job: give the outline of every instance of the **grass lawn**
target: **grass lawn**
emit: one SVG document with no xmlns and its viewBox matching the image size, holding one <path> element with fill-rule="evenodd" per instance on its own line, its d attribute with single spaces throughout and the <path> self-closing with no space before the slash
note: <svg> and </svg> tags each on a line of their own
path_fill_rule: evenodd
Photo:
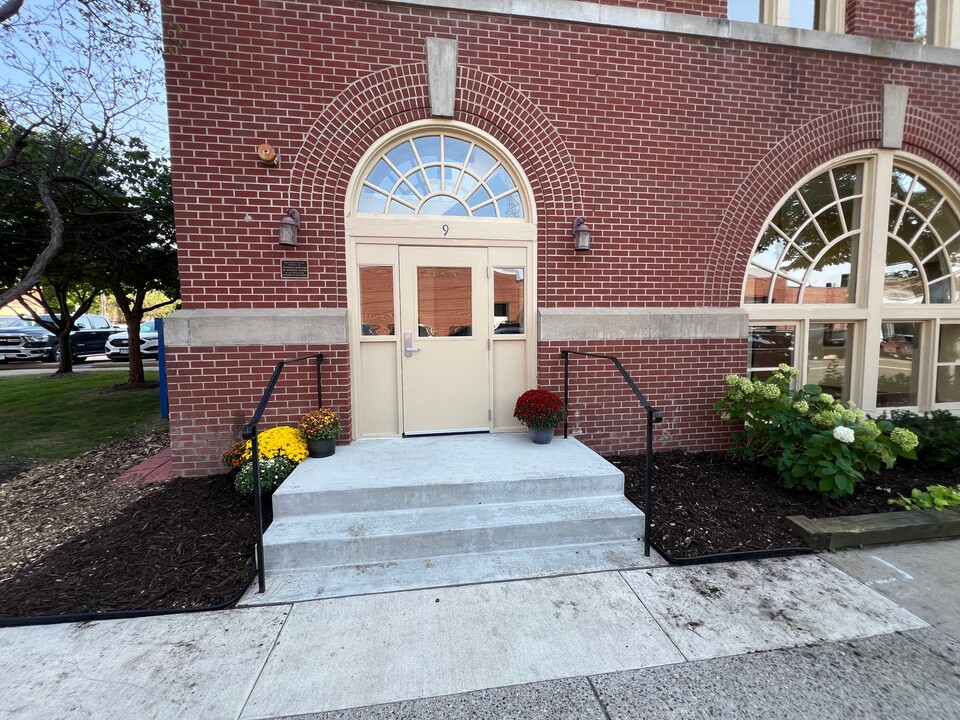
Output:
<svg viewBox="0 0 960 720">
<path fill-rule="evenodd" d="M 112 440 L 139 436 L 166 431 L 169 424 L 159 416 L 159 389 L 118 390 L 114 387 L 126 382 L 127 370 L 76 373 L 68 377 L 37 375 L 0 378 L 0 457 L 53 461 L 72 457 Z M 146 372 L 147 381 L 158 381 L 158 372 Z"/>
</svg>

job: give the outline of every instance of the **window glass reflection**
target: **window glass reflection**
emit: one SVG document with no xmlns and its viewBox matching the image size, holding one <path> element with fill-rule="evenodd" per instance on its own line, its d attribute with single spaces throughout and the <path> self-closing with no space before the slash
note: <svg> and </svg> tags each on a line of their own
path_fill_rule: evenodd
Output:
<svg viewBox="0 0 960 720">
<path fill-rule="evenodd" d="M 919 271 L 910 254 L 898 241 L 890 237 L 887 244 L 886 263 L 884 282 L 884 302 L 913 303 L 924 303 L 923 285 Z"/>
<path fill-rule="evenodd" d="M 879 360 L 877 398 L 877 407 L 891 407 L 916 406 L 918 402 L 920 345 L 922 334 L 922 323 L 903 323 L 883 322 L 883 336 L 879 348 Z"/>
<path fill-rule="evenodd" d="M 517 181 L 506 166 L 492 154 L 474 143 L 441 134 L 430 134 L 402 141 L 385 152 L 366 176 L 357 204 L 357 212 L 361 214 L 385 214 L 476 217 L 524 218 L 524 207 Z"/>
<path fill-rule="evenodd" d="M 459 337 L 472 336 L 472 268 L 417 267 L 417 278 L 418 336 L 423 337 Z"/>
<path fill-rule="evenodd" d="M 395 335 L 393 270 L 393 266 L 361 266 L 359 270 L 360 276 L 360 300 L 361 332 L 362 336 Z"/>
<path fill-rule="evenodd" d="M 795 349 L 796 329 L 795 325 L 762 325 L 764 326 L 750 326 L 748 339 L 750 376 L 754 378 L 766 379 L 780 364 L 795 366 Z"/>
<path fill-rule="evenodd" d="M 839 400 L 849 400 L 849 374 L 848 365 L 849 355 L 848 350 L 853 344 L 854 323 L 811 323 L 809 327 L 807 355 L 807 382 L 818 385 L 827 393 Z"/>
<path fill-rule="evenodd" d="M 939 339 L 937 352 L 936 403 L 951 403 L 960 402 L 960 324 L 942 324 L 939 330 Z"/>
<path fill-rule="evenodd" d="M 744 302 L 747 304 L 765 304 L 769 302 L 769 293 L 771 284 L 773 280 L 773 274 L 766 270 L 756 267 L 750 267 L 747 274 L 746 285 L 744 293 Z"/>
<path fill-rule="evenodd" d="M 850 239 L 837 242 L 825 252 L 818 262 L 816 268 L 810 273 L 807 287 L 804 289 L 803 303 L 853 303 L 855 299 L 852 292 L 855 282 L 851 282 L 852 272 L 852 243 Z"/>
<path fill-rule="evenodd" d="M 729 20 L 758 23 L 760 20 L 760 3 L 756 0 L 729 0 L 727 16 Z"/>
<path fill-rule="evenodd" d="M 493 277 L 494 281 L 493 298 L 494 335 L 516 335 L 524 333 L 524 268 L 494 268 Z"/>
<path fill-rule="evenodd" d="M 790 18 L 789 23 L 790 27 L 805 29 L 814 29 L 816 17 L 815 14 L 815 4 L 814 0 L 790 0 L 789 9 Z"/>
</svg>

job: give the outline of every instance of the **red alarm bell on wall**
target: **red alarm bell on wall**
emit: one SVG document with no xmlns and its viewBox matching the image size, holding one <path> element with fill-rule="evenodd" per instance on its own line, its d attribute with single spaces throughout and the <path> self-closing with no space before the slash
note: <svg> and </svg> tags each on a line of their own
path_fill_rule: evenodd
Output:
<svg viewBox="0 0 960 720">
<path fill-rule="evenodd" d="M 270 165 L 275 165 L 277 160 L 278 154 L 275 148 L 269 144 L 263 143 L 258 148 L 258 155 L 261 161 Z"/>
</svg>

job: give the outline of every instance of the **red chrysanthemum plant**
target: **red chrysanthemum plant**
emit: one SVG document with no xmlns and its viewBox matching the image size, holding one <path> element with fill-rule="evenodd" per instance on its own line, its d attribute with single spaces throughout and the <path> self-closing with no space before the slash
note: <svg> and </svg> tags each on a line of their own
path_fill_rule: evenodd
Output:
<svg viewBox="0 0 960 720">
<path fill-rule="evenodd" d="M 562 424 L 566 418 L 566 409 L 561 399 L 555 394 L 550 391 L 539 389 L 525 391 L 518 399 L 515 408 L 514 417 L 524 425 L 530 428 L 555 428 Z"/>
</svg>

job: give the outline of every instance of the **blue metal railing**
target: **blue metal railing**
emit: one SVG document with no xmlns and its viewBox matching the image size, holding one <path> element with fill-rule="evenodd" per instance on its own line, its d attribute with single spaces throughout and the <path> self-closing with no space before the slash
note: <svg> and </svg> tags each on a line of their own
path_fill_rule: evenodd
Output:
<svg viewBox="0 0 960 720">
<path fill-rule="evenodd" d="M 256 559 L 259 587 L 259 593 L 265 593 L 265 575 L 263 537 L 263 518 L 257 426 L 264 413 L 283 370 L 287 365 L 316 358 L 317 407 L 322 408 L 322 384 L 321 367 L 325 356 L 318 353 L 279 362 L 276 366 L 252 419 L 243 429 L 241 435 L 243 439 L 252 441 L 253 484 L 253 493 L 257 543 L 256 544 Z"/>
<path fill-rule="evenodd" d="M 611 361 L 646 411 L 647 418 L 646 425 L 646 459 L 645 482 L 645 506 L 644 555 L 650 557 L 650 529 L 653 511 L 652 506 L 653 450 L 653 424 L 662 422 L 662 413 L 651 406 L 633 379 L 616 356 L 595 353 L 567 350 L 562 350 L 561 354 L 564 360 L 564 406 L 569 409 L 569 355 L 575 355 L 603 359 Z M 564 421 L 564 437 L 568 438 L 568 420 Z"/>
</svg>

